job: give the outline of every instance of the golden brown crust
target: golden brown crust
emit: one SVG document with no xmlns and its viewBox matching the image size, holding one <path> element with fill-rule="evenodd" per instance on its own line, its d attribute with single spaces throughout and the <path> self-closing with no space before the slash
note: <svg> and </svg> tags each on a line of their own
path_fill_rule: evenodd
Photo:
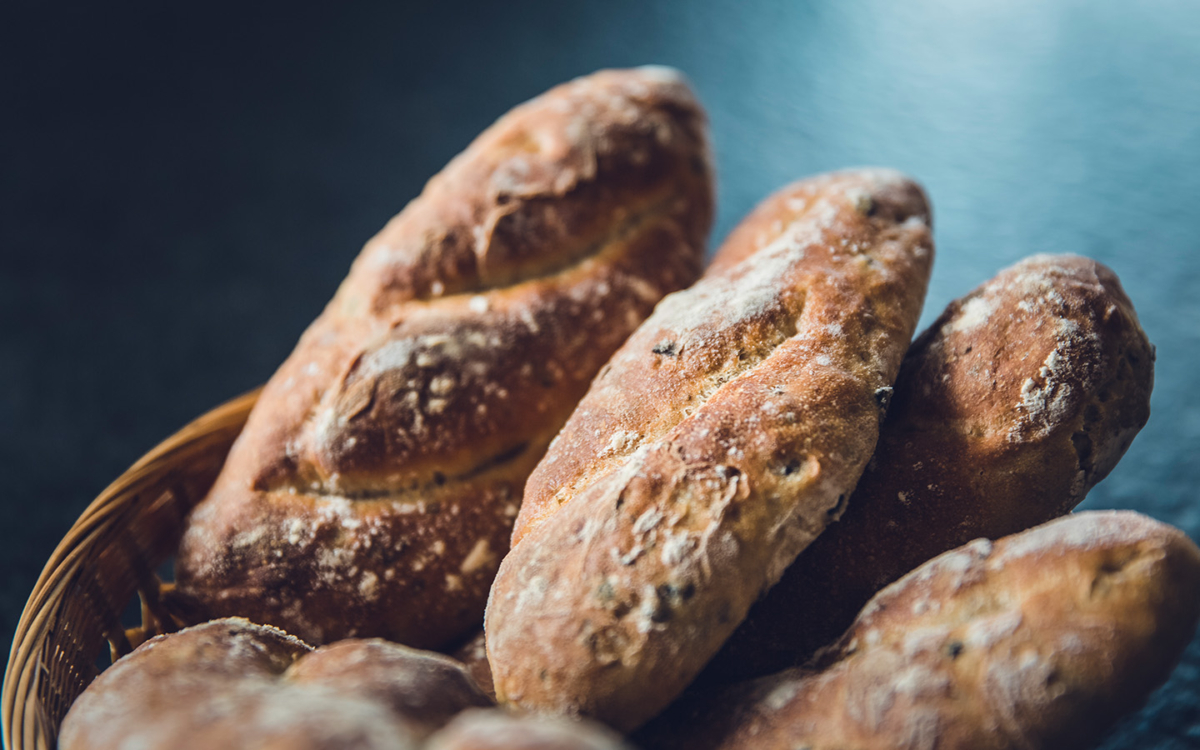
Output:
<svg viewBox="0 0 1200 750">
<path fill-rule="evenodd" d="M 1090 512 L 1069 516 L 992 544 L 981 539 L 936 558 L 882 591 L 868 604 L 850 630 L 809 670 L 793 669 L 731 689 L 688 716 L 665 717 L 645 736 L 649 747 L 721 750 L 938 748 L 942 750 L 1068 749 L 1089 747 L 1120 715 L 1137 707 L 1166 676 L 1193 634 L 1200 614 L 1200 550 L 1180 531 L 1132 512 Z"/>
<path fill-rule="evenodd" d="M 759 591 L 774 582 L 799 551 L 837 515 L 874 447 L 881 413 L 875 394 L 892 383 L 920 311 L 932 257 L 927 205 L 919 187 L 893 171 L 864 170 L 817 177 L 786 189 L 767 200 L 732 237 L 753 249 L 727 245 L 720 255 L 737 254 L 745 260 L 717 270 L 689 290 L 667 298 L 606 366 L 528 484 L 512 551 L 503 562 L 488 602 L 487 646 L 498 698 L 524 707 L 596 716 L 616 727 L 630 729 L 656 713 L 688 683 L 743 617 Z"/>
<path fill-rule="evenodd" d="M 605 359 L 665 295 L 696 278 L 712 211 L 712 186 L 703 114 L 679 74 L 660 68 L 602 72 L 563 85 L 507 114 L 429 182 L 424 192 L 368 243 L 336 295 L 265 389 L 211 494 L 193 513 L 178 558 L 179 595 L 209 615 L 236 614 L 282 626 L 316 644 L 354 635 L 377 635 L 416 645 L 439 645 L 460 637 L 479 622 L 489 583 L 505 550 L 525 479 Z"/>
<path fill-rule="evenodd" d="M 792 333 L 782 309 L 771 309 L 771 273 L 792 261 L 787 252 L 828 241 L 831 254 L 843 253 L 841 260 L 856 257 L 861 243 L 910 239 L 928 230 L 929 206 L 920 187 L 890 171 L 839 172 L 803 180 L 769 197 L 741 222 L 717 251 L 704 279 L 730 278 L 733 283 L 692 292 L 671 301 L 674 318 L 652 330 L 646 325 L 607 364 L 528 481 L 513 537 L 514 545 L 545 516 L 603 475 L 622 465 L 637 448 L 661 438 L 722 384 L 751 369 Z M 793 274 L 820 277 L 832 255 L 822 250 L 797 261 Z M 781 267 L 735 270 L 739 262 L 772 244 L 772 260 Z M 852 291 L 839 301 L 837 288 L 829 288 L 819 300 L 822 304 L 855 303 L 859 295 Z M 785 305 L 803 311 L 804 289 L 793 289 Z M 689 342 L 678 340 L 679 324 L 695 321 Z M 740 276 L 749 276 L 744 292 L 735 285 Z M 912 291 L 918 305 L 925 289 L 923 285 Z M 833 340 L 842 334 L 822 333 L 820 340 Z M 706 319 L 696 320 L 692 313 L 711 313 Z M 753 306 L 765 305 L 760 316 Z"/>
<path fill-rule="evenodd" d="M 500 710 L 470 710 L 464 712 L 439 733 L 430 738 L 425 750 L 632 750 L 618 736 L 599 724 L 585 721 L 572 721 L 554 717 L 527 717 L 515 716 Z"/>
<path fill-rule="evenodd" d="M 758 676 L 803 663 L 816 650 L 839 636 L 873 593 L 926 560 L 977 537 L 995 538 L 1023 530 L 1070 511 L 1113 467 L 1148 418 L 1154 353 L 1116 276 L 1102 264 L 1076 256 L 1035 256 L 1012 266 L 953 304 L 914 342 L 901 369 L 875 454 L 849 501 L 847 512 L 804 552 L 752 611 L 701 680 L 727 681 Z"/>
<path fill-rule="evenodd" d="M 86 750 L 138 746 L 148 750 L 223 747 L 370 748 L 411 748 L 465 709 L 492 705 L 460 664 L 445 656 L 375 639 L 342 641 L 316 650 L 274 628 L 255 625 L 241 618 L 226 618 L 153 639 L 103 673 L 75 703 L 62 727 L 59 747 Z"/>
</svg>

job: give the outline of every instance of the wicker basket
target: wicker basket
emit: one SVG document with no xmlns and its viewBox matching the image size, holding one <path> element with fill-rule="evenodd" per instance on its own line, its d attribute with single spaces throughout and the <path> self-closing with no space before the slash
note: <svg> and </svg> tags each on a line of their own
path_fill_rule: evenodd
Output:
<svg viewBox="0 0 1200 750">
<path fill-rule="evenodd" d="M 0 715 L 4 748 L 11 750 L 50 750 L 55 746 L 58 729 L 71 704 L 97 674 L 106 641 L 114 660 L 153 635 L 179 628 L 185 619 L 162 597 L 172 584 L 164 584 L 154 571 L 176 551 L 186 513 L 207 493 L 259 394 L 255 391 L 224 404 L 198 418 L 147 453 L 96 498 L 73 525 L 47 563 L 31 593 L 17 627 L 5 674 Z M 141 600 L 141 625 L 126 629 L 120 620 L 136 592 Z"/>
</svg>

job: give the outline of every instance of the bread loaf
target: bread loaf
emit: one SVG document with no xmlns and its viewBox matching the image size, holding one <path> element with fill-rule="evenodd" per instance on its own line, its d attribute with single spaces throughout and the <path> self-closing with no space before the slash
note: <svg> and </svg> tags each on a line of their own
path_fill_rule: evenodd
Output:
<svg viewBox="0 0 1200 750">
<path fill-rule="evenodd" d="M 736 230 L 718 257 L 726 260 L 691 289 L 666 298 L 603 370 L 527 485 L 511 552 L 503 561 L 491 593 L 486 620 L 487 646 L 498 699 L 530 709 L 590 715 L 627 730 L 657 713 L 689 682 L 743 618 L 752 602 L 840 512 L 876 444 L 883 396 L 890 388 L 920 312 L 932 258 L 927 202 L 920 188 L 894 171 L 862 170 L 807 179 L 770 197 Z"/>
<path fill-rule="evenodd" d="M 791 750 L 800 746 L 812 750 L 931 748 L 942 750 L 1066 750 L 1089 747 L 1124 713 L 1136 708 L 1166 677 L 1191 638 L 1200 615 L 1200 550 L 1180 531 L 1132 512 L 1078 513 L 993 543 L 980 539 L 928 562 L 877 594 L 842 638 L 807 669 L 796 668 L 732 688 L 683 715 L 664 716 L 645 732 L 646 746 L 655 750 Z"/>
<path fill-rule="evenodd" d="M 424 191 L 368 243 L 336 295 L 265 389 L 208 497 L 192 512 L 176 564 L 179 602 L 204 616 L 239 615 L 285 628 L 314 645 L 353 636 L 379 636 L 423 647 L 454 642 L 479 625 L 490 581 L 506 548 L 525 480 L 601 365 L 665 294 L 689 284 L 698 274 L 712 211 L 711 169 L 703 113 L 680 76 L 665 68 L 602 72 L 561 86 L 505 115 L 428 183 Z"/>
<path fill-rule="evenodd" d="M 63 750 L 99 750 L 136 747 L 146 750 L 226 749 L 277 747 L 319 750 L 349 748 L 376 750 L 417 747 L 419 742 L 464 709 L 490 705 L 463 667 L 447 657 L 381 641 L 347 641 L 316 650 L 274 628 L 255 625 L 238 617 L 211 622 L 150 640 L 100 675 L 74 703 L 62 726 L 58 745 Z"/>
<path fill-rule="evenodd" d="M 751 612 L 700 680 L 725 682 L 759 676 L 803 663 L 818 649 L 840 636 L 872 594 L 928 559 L 977 537 L 996 538 L 1026 529 L 1068 512 L 1112 469 L 1148 418 L 1155 354 L 1115 273 L 1097 262 L 1079 256 L 1040 256 L 1021 261 L 954 303 L 913 343 L 902 366 L 876 451 L 850 500 L 846 513 L 807 549 Z"/>
</svg>

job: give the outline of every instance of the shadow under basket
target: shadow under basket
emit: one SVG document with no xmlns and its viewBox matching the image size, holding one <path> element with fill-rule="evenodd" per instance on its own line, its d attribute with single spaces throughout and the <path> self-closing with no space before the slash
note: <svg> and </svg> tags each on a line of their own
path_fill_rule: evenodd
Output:
<svg viewBox="0 0 1200 750">
<path fill-rule="evenodd" d="M 164 583 L 154 571 L 176 552 L 188 511 L 207 494 L 258 396 L 257 390 L 226 403 L 201 416 L 151 450 L 105 489 L 74 523 L 42 571 L 18 623 L 6 669 L 0 711 L 3 745 L 9 750 L 50 750 L 55 747 L 59 726 L 75 699 L 99 673 L 98 662 L 107 650 L 113 661 L 154 635 L 177 630 L 188 618 L 173 609 L 168 595 L 172 584 Z M 136 594 L 141 600 L 141 625 L 126 629 L 120 620 Z"/>
</svg>

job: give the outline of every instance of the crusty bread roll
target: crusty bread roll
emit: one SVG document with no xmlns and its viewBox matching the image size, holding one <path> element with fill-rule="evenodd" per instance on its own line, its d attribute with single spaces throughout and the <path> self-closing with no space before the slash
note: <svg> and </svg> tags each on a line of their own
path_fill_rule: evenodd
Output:
<svg viewBox="0 0 1200 750">
<path fill-rule="evenodd" d="M 1148 417 L 1155 354 L 1116 275 L 1098 262 L 1075 256 L 1034 256 L 1007 269 L 951 305 L 913 344 L 903 363 L 875 454 L 849 501 L 847 512 L 805 551 L 752 611 L 699 681 L 703 682 L 745 679 L 796 666 L 841 634 L 872 594 L 926 560 L 978 537 L 997 538 L 1037 525 L 1069 511 L 1114 467 Z"/>
<path fill-rule="evenodd" d="M 752 602 L 839 513 L 874 448 L 881 416 L 881 398 L 890 388 L 920 312 L 932 258 L 926 198 L 919 187 L 894 171 L 862 170 L 817 177 L 794 185 L 769 198 L 735 231 L 722 255 L 740 257 L 663 302 L 606 366 L 528 483 L 510 554 L 503 560 L 491 594 L 486 621 L 487 647 L 498 699 L 530 709 L 590 715 L 627 730 L 653 716 L 683 689 L 743 618 Z"/>
<path fill-rule="evenodd" d="M 315 649 L 273 627 L 255 625 L 241 618 L 225 618 L 152 639 L 102 673 L 75 702 L 62 725 L 59 747 L 65 750 L 96 750 L 135 747 L 151 750 L 182 748 L 380 748 L 413 747 L 465 709 L 492 705 L 461 664 L 448 657 L 376 639 L 344 641 Z"/>
<path fill-rule="evenodd" d="M 680 75 L 666 68 L 603 72 L 562 85 L 505 115 L 427 184 L 425 190 L 367 244 L 337 294 L 266 387 L 209 495 L 192 513 L 176 564 L 180 607 L 208 616 L 239 615 L 282 627 L 316 645 L 349 636 L 379 636 L 423 647 L 457 641 L 480 622 L 489 585 L 507 544 L 525 480 L 601 365 L 665 294 L 689 284 L 698 274 L 712 211 L 712 185 L 704 115 Z"/>
<path fill-rule="evenodd" d="M 632 750 L 620 737 L 601 725 L 585 721 L 572 721 L 555 717 L 514 716 L 501 710 L 487 710 L 473 709 L 462 713 L 444 729 L 429 740 L 424 750 Z"/>
<path fill-rule="evenodd" d="M 980 539 L 930 561 L 876 595 L 841 639 L 808 669 L 795 669 L 730 688 L 683 715 L 667 714 L 646 730 L 642 739 L 653 750 L 791 750 L 800 746 L 812 750 L 937 748 L 941 750 L 1066 750 L 1091 746 L 1121 715 L 1137 707 L 1166 676 L 1193 635 L 1200 613 L 1200 549 L 1178 530 L 1133 512 L 1082 512 L 993 543 Z"/>
<path fill-rule="evenodd" d="M 281 747 L 316 750 L 410 748 L 463 709 L 489 704 L 462 667 L 444 656 L 379 641 L 347 642 L 318 651 L 275 628 L 256 625 L 240 618 L 227 618 L 151 639 L 101 674 L 74 703 L 61 728 L 58 746 L 64 750 L 98 750 L 136 747 L 148 750 Z"/>
</svg>

